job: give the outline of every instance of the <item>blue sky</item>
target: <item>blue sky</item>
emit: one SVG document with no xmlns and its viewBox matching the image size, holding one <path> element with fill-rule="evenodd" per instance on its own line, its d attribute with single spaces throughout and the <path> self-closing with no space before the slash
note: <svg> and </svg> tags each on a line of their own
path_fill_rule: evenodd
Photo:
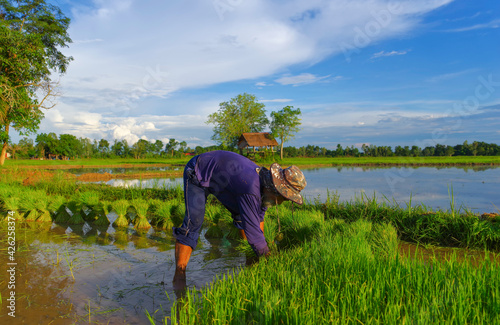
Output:
<svg viewBox="0 0 500 325">
<path fill-rule="evenodd" d="M 266 105 L 267 114 L 289 105 L 302 110 L 302 129 L 287 145 L 300 146 L 311 144 L 328 147 L 374 144 L 378 146 L 454 144 L 470 141 L 500 142 L 500 2 L 495 0 L 465 1 L 461 0 L 389 1 L 378 0 L 354 1 L 320 0 L 226 0 L 168 1 L 108 0 L 80 1 L 54 0 L 72 20 L 69 32 L 73 42 L 63 53 L 75 57 L 66 74 L 60 78 L 61 95 L 55 107 L 47 111 L 39 132 L 68 133 L 92 139 L 125 139 L 131 144 L 140 139 L 167 141 L 171 138 L 187 142 L 190 147 L 211 145 L 212 125 L 205 124 L 208 115 L 218 110 L 220 103 L 244 92 L 253 94 Z"/>
</svg>

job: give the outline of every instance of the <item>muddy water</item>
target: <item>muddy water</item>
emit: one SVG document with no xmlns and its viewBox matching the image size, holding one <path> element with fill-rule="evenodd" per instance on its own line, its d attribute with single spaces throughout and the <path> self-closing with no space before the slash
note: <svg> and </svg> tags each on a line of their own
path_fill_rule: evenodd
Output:
<svg viewBox="0 0 500 325">
<path fill-rule="evenodd" d="M 168 232 L 151 230 L 146 233 L 138 233 L 132 228 L 120 232 L 110 227 L 106 229 L 92 229 L 89 225 L 64 227 L 53 224 L 45 226 L 45 229 L 30 229 L 26 225 L 18 224 L 17 241 L 20 251 L 16 252 L 17 271 L 16 276 L 16 317 L 14 321 L 6 315 L 6 308 L 1 308 L 0 324 L 69 324 L 80 323 L 127 324 L 150 324 L 146 314 L 146 310 L 160 323 L 163 318 L 169 316 L 172 304 L 183 292 L 173 290 L 172 281 L 175 267 L 173 246 L 175 241 Z M 212 281 L 214 277 L 245 264 L 245 257 L 234 250 L 235 243 L 226 240 L 208 241 L 201 235 L 200 245 L 193 253 L 188 268 L 187 287 L 201 287 Z M 7 297 L 8 292 L 5 279 L 2 273 L 0 287 L 3 298 Z M 0 264 L 6 265 L 8 256 L 1 251 Z"/>
</svg>

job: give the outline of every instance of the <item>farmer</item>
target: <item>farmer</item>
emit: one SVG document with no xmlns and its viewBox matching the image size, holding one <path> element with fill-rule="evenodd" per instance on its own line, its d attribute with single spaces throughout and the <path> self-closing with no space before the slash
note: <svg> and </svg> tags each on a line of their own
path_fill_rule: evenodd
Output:
<svg viewBox="0 0 500 325">
<path fill-rule="evenodd" d="M 174 282 L 178 280 L 185 281 L 185 271 L 193 249 L 197 246 L 198 239 L 204 218 L 206 200 L 208 195 L 212 194 L 231 212 L 235 226 L 239 229 L 241 236 L 247 240 L 257 256 L 264 256 L 270 253 L 264 235 L 264 216 L 268 207 L 279 204 L 286 200 L 300 204 L 304 202 L 299 192 L 306 186 L 305 177 L 298 167 L 293 166 L 283 169 L 277 163 L 273 163 L 270 168 L 260 167 L 247 158 L 236 153 L 225 151 L 213 151 L 193 157 L 186 165 L 184 171 L 184 190 L 186 211 L 182 227 L 173 227 L 173 232 L 176 239 L 175 251 L 176 267 Z"/>
</svg>

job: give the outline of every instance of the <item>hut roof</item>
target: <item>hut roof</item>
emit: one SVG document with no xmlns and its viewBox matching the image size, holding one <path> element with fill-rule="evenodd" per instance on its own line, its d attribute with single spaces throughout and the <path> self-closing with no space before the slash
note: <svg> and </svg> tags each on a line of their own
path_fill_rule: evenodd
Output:
<svg viewBox="0 0 500 325">
<path fill-rule="evenodd" d="M 249 146 L 252 147 L 257 147 L 276 146 L 278 145 L 277 141 L 273 138 L 271 134 L 267 132 L 262 132 L 260 133 L 243 133 L 240 137 L 238 143 L 238 148 L 244 148 Z"/>
</svg>

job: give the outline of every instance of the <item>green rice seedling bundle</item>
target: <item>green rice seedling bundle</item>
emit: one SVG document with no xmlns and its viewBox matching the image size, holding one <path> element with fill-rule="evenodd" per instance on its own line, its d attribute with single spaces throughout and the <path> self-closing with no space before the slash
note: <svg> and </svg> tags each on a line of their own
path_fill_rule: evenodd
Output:
<svg viewBox="0 0 500 325">
<path fill-rule="evenodd" d="M 124 199 L 120 199 L 122 200 L 113 201 L 111 204 L 113 212 L 114 210 L 118 216 L 114 222 L 112 223 L 113 227 L 128 227 L 130 222 L 127 218 L 126 216 L 128 209 L 130 205 L 129 201 Z"/>
<path fill-rule="evenodd" d="M 82 212 L 85 208 L 88 212 L 89 213 L 82 213 L 82 217 L 83 217 L 85 221 L 89 222 L 93 222 L 100 217 L 97 214 L 102 211 L 100 211 L 94 208 L 99 204 L 99 193 L 95 191 L 85 191 L 80 194 L 80 198 L 82 205 Z"/>
<path fill-rule="evenodd" d="M 171 212 L 172 206 L 171 208 L 172 203 L 169 201 L 165 202 L 161 202 L 157 207 L 156 211 L 155 211 L 153 220 L 155 220 L 155 226 L 161 229 L 166 230 L 171 229 L 174 225 L 171 218 Z"/>
<path fill-rule="evenodd" d="M 312 238 L 323 225 L 324 221 L 323 212 L 315 210 L 311 211 L 305 210 L 297 210 L 293 212 L 289 211 L 284 214 L 279 216 L 279 226 L 280 230 L 279 239 L 281 248 L 291 247 L 302 243 Z"/>
<path fill-rule="evenodd" d="M 185 211 L 185 207 L 184 200 L 178 199 L 174 199 L 173 201 L 172 199 L 171 217 L 174 224 L 174 226 L 181 226 L 184 219 Z"/>
<path fill-rule="evenodd" d="M 132 204 L 135 210 L 137 215 L 134 221 L 134 228 L 139 229 L 147 229 L 151 228 L 151 226 L 147 219 L 147 214 L 149 207 L 149 202 L 143 199 L 136 199 L 132 201 Z"/>
<path fill-rule="evenodd" d="M 387 229 L 370 226 L 370 222 L 358 221 L 349 224 L 341 222 L 326 226 L 318 232 L 317 239 L 261 261 L 252 267 L 221 277 L 213 283 L 201 290 L 189 290 L 182 301 L 177 302 L 172 308 L 171 324 L 395 324 L 498 324 L 500 274 L 497 263 L 487 260 L 475 267 L 467 262 L 429 260 L 425 262 L 417 259 L 403 259 L 396 255 L 391 259 L 374 252 L 372 238 L 393 237 Z M 385 236 L 376 233 L 380 231 L 386 232 Z"/>
<path fill-rule="evenodd" d="M 85 214 L 82 210 L 82 203 L 78 194 L 74 196 L 73 196 L 69 202 L 68 202 L 67 206 L 71 212 L 72 213 L 67 223 L 71 225 L 80 225 L 85 223 L 85 221 L 82 214 Z"/>
<path fill-rule="evenodd" d="M 39 207 L 44 204 L 41 201 L 45 199 L 46 193 L 42 191 L 32 191 L 27 192 L 26 199 L 22 201 L 22 208 L 25 212 L 25 220 L 28 222 L 35 222 L 41 214 Z"/>
<path fill-rule="evenodd" d="M 11 197 L 4 198 L 3 201 L 3 207 L 5 211 L 2 217 L 5 218 L 4 220 L 8 221 L 8 218 L 5 217 L 9 216 L 12 217 L 19 221 L 24 221 L 24 219 L 21 213 L 20 212 L 20 197 L 16 196 L 9 196 Z"/>
<path fill-rule="evenodd" d="M 162 219 L 161 214 L 158 213 L 158 211 L 162 206 L 164 202 L 165 201 L 163 201 L 159 199 L 151 199 L 150 202 L 151 221 L 151 225 L 156 226 L 160 224 Z"/>
<path fill-rule="evenodd" d="M 60 204 L 55 213 L 55 222 L 58 224 L 67 224 L 71 218 L 71 214 L 68 212 L 67 207 L 67 199 L 63 196 L 57 196 L 57 200 L 60 200 Z M 58 203 L 54 202 L 54 206 Z"/>
<path fill-rule="evenodd" d="M 47 196 L 45 192 L 43 192 L 41 196 L 38 198 L 37 203 L 37 208 L 40 212 L 40 213 L 39 217 L 35 220 L 38 222 L 47 223 L 52 223 L 52 216 L 50 210 L 50 205 L 52 198 L 53 197 Z"/>
<path fill-rule="evenodd" d="M 109 226 L 110 222 L 107 216 L 109 214 L 109 210 L 110 202 L 106 201 L 100 201 L 95 205 L 93 206 L 92 215 L 93 216 L 92 223 L 96 226 L 101 227 L 105 227 Z"/>
</svg>

